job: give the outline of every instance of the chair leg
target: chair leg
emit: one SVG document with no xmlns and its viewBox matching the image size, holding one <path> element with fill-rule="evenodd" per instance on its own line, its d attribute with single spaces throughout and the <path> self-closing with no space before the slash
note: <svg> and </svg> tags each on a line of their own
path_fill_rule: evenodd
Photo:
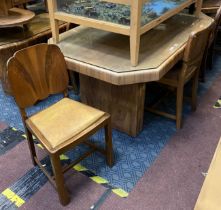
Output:
<svg viewBox="0 0 221 210">
<path fill-rule="evenodd" d="M 54 174 L 56 186 L 59 198 L 60 201 L 63 206 L 67 205 L 70 201 L 70 199 L 67 191 L 65 187 L 64 180 L 63 171 L 62 173 L 62 168 L 60 160 L 59 155 L 55 154 L 51 155 L 50 156 L 51 162 Z"/>
<path fill-rule="evenodd" d="M 210 70 L 212 69 L 213 63 L 213 53 L 214 55 L 213 51 L 214 47 L 214 43 L 213 42 L 208 50 L 207 63 Z"/>
<path fill-rule="evenodd" d="M 177 88 L 177 92 L 176 107 L 176 125 L 177 129 L 180 129 L 182 124 L 182 117 L 183 101 L 183 93 L 184 85 L 179 85 Z"/>
<path fill-rule="evenodd" d="M 74 93 L 77 95 L 79 94 L 79 87 L 78 82 L 77 82 L 79 78 L 77 76 L 75 73 L 76 72 L 70 71 L 68 71 L 70 80 L 70 83 L 73 88 Z"/>
<path fill-rule="evenodd" d="M 191 107 L 192 111 L 195 111 L 197 106 L 197 97 L 198 81 L 198 74 L 196 73 L 193 78 L 192 84 L 192 88 L 191 103 Z"/>
<path fill-rule="evenodd" d="M 26 132 L 28 143 L 29 148 L 30 152 L 33 165 L 36 166 L 37 164 L 35 160 L 36 156 L 37 157 L 35 148 L 33 138 L 31 133 L 26 127 Z"/>
<path fill-rule="evenodd" d="M 208 49 L 205 49 L 203 56 L 203 57 L 200 68 L 200 72 L 199 76 L 200 82 L 205 82 L 205 75 L 207 66 L 208 54 Z"/>
<path fill-rule="evenodd" d="M 112 132 L 111 125 L 111 121 L 109 118 L 107 125 L 105 125 L 105 140 L 106 146 L 105 144 L 106 148 L 106 159 L 107 163 L 111 168 L 113 165 L 113 155 L 112 140 Z"/>
</svg>

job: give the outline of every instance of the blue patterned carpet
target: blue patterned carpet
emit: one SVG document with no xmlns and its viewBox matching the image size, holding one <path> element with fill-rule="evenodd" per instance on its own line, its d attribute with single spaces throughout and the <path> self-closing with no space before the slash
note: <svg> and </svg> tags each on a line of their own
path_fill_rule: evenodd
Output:
<svg viewBox="0 0 221 210">
<path fill-rule="evenodd" d="M 148 169 L 175 132 L 176 133 L 175 122 L 168 119 L 147 113 L 145 113 L 143 130 L 135 139 L 123 133 L 113 130 L 113 140 L 115 159 L 115 165 L 111 169 L 106 166 L 104 158 L 96 153 L 90 157 L 84 160 L 81 164 L 92 171 L 96 174 L 107 179 L 111 185 L 121 188 L 128 192 L 131 191 L 139 179 L 143 176 L 144 172 Z M 0 84 L 0 121 L 5 122 L 11 126 L 21 130 L 24 130 L 18 110 L 12 97 L 5 95 Z M 199 91 L 199 96 L 202 96 L 211 85 L 215 78 L 221 74 L 221 56 L 216 56 L 214 62 L 214 67 L 213 71 L 208 71 L 206 83 L 200 84 Z M 49 100 L 40 103 L 27 112 L 32 113 L 46 107 L 55 101 L 56 101 L 62 96 L 54 96 L 49 98 Z M 84 146 L 76 148 L 74 151 L 69 152 L 67 155 L 72 159 L 78 156 L 81 152 L 85 150 Z M 92 139 L 102 145 L 104 138 L 103 131 L 101 131 L 92 137 Z M 184 104 L 184 118 L 191 113 L 189 104 Z M 174 100 L 164 102 L 169 105 L 175 105 Z M 72 99 L 79 100 L 78 96 L 71 94 Z"/>
</svg>

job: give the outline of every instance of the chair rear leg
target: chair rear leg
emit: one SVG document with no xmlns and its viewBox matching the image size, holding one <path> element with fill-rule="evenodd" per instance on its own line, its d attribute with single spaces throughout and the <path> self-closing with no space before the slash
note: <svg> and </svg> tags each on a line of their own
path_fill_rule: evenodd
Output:
<svg viewBox="0 0 221 210">
<path fill-rule="evenodd" d="M 198 75 L 196 72 L 193 78 L 192 84 L 192 88 L 191 103 L 191 107 L 192 111 L 195 111 L 197 106 L 197 97 L 198 81 Z"/>
<path fill-rule="evenodd" d="M 205 82 L 205 76 L 207 65 L 208 53 L 208 49 L 206 49 L 203 55 L 203 57 L 200 68 L 200 72 L 199 76 L 200 82 Z"/>
<path fill-rule="evenodd" d="M 177 129 L 180 129 L 182 125 L 182 117 L 183 101 L 183 93 L 184 85 L 179 85 L 177 88 L 177 92 L 176 107 L 176 125 Z"/>
<path fill-rule="evenodd" d="M 208 51 L 207 62 L 207 64 L 210 70 L 212 70 L 213 65 L 213 61 L 214 49 L 214 42 L 213 42 L 210 47 Z"/>
<path fill-rule="evenodd" d="M 59 198 L 60 201 L 63 206 L 67 205 L 70 201 L 70 199 L 67 191 L 65 187 L 64 180 L 63 171 L 62 173 L 62 168 L 60 160 L 59 155 L 55 154 L 51 155 L 50 156 L 51 162 L 54 174 L 56 186 Z"/>
<path fill-rule="evenodd" d="M 30 152 L 33 165 L 36 166 L 37 164 L 35 160 L 35 158 L 37 158 L 35 147 L 32 135 L 30 131 L 26 128 L 26 132 L 28 144 Z"/>
<path fill-rule="evenodd" d="M 113 155 L 112 140 L 112 136 L 111 121 L 109 118 L 108 121 L 106 125 L 105 126 L 105 139 L 106 158 L 107 163 L 111 168 L 113 165 Z"/>
</svg>

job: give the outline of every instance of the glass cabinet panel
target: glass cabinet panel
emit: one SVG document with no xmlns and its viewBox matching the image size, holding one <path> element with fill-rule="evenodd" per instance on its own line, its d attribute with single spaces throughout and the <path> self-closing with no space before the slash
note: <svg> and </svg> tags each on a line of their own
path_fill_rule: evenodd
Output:
<svg viewBox="0 0 221 210">
<path fill-rule="evenodd" d="M 58 11 L 61 11 L 67 13 L 90 18 L 119 24 L 124 25 L 130 25 L 130 6 L 121 4 L 112 3 L 99 0 L 57 0 L 57 5 Z M 143 4 L 141 22 L 141 26 L 142 26 L 148 23 L 164 14 L 170 10 L 174 9 L 178 7 L 187 0 L 151 0 Z"/>
</svg>

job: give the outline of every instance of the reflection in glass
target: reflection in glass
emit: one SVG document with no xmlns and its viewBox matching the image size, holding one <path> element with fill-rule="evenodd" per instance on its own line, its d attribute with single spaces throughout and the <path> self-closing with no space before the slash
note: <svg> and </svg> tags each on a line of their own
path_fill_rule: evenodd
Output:
<svg viewBox="0 0 221 210">
<path fill-rule="evenodd" d="M 111 3 L 99 0 L 57 0 L 58 11 L 61 11 L 72 14 L 91 18 L 110 22 L 125 25 L 130 25 L 130 6 L 126 5 Z M 159 17 L 168 11 L 174 9 L 186 1 L 184 0 L 151 0 L 144 4 L 142 12 L 141 24 L 142 26 Z"/>
</svg>

